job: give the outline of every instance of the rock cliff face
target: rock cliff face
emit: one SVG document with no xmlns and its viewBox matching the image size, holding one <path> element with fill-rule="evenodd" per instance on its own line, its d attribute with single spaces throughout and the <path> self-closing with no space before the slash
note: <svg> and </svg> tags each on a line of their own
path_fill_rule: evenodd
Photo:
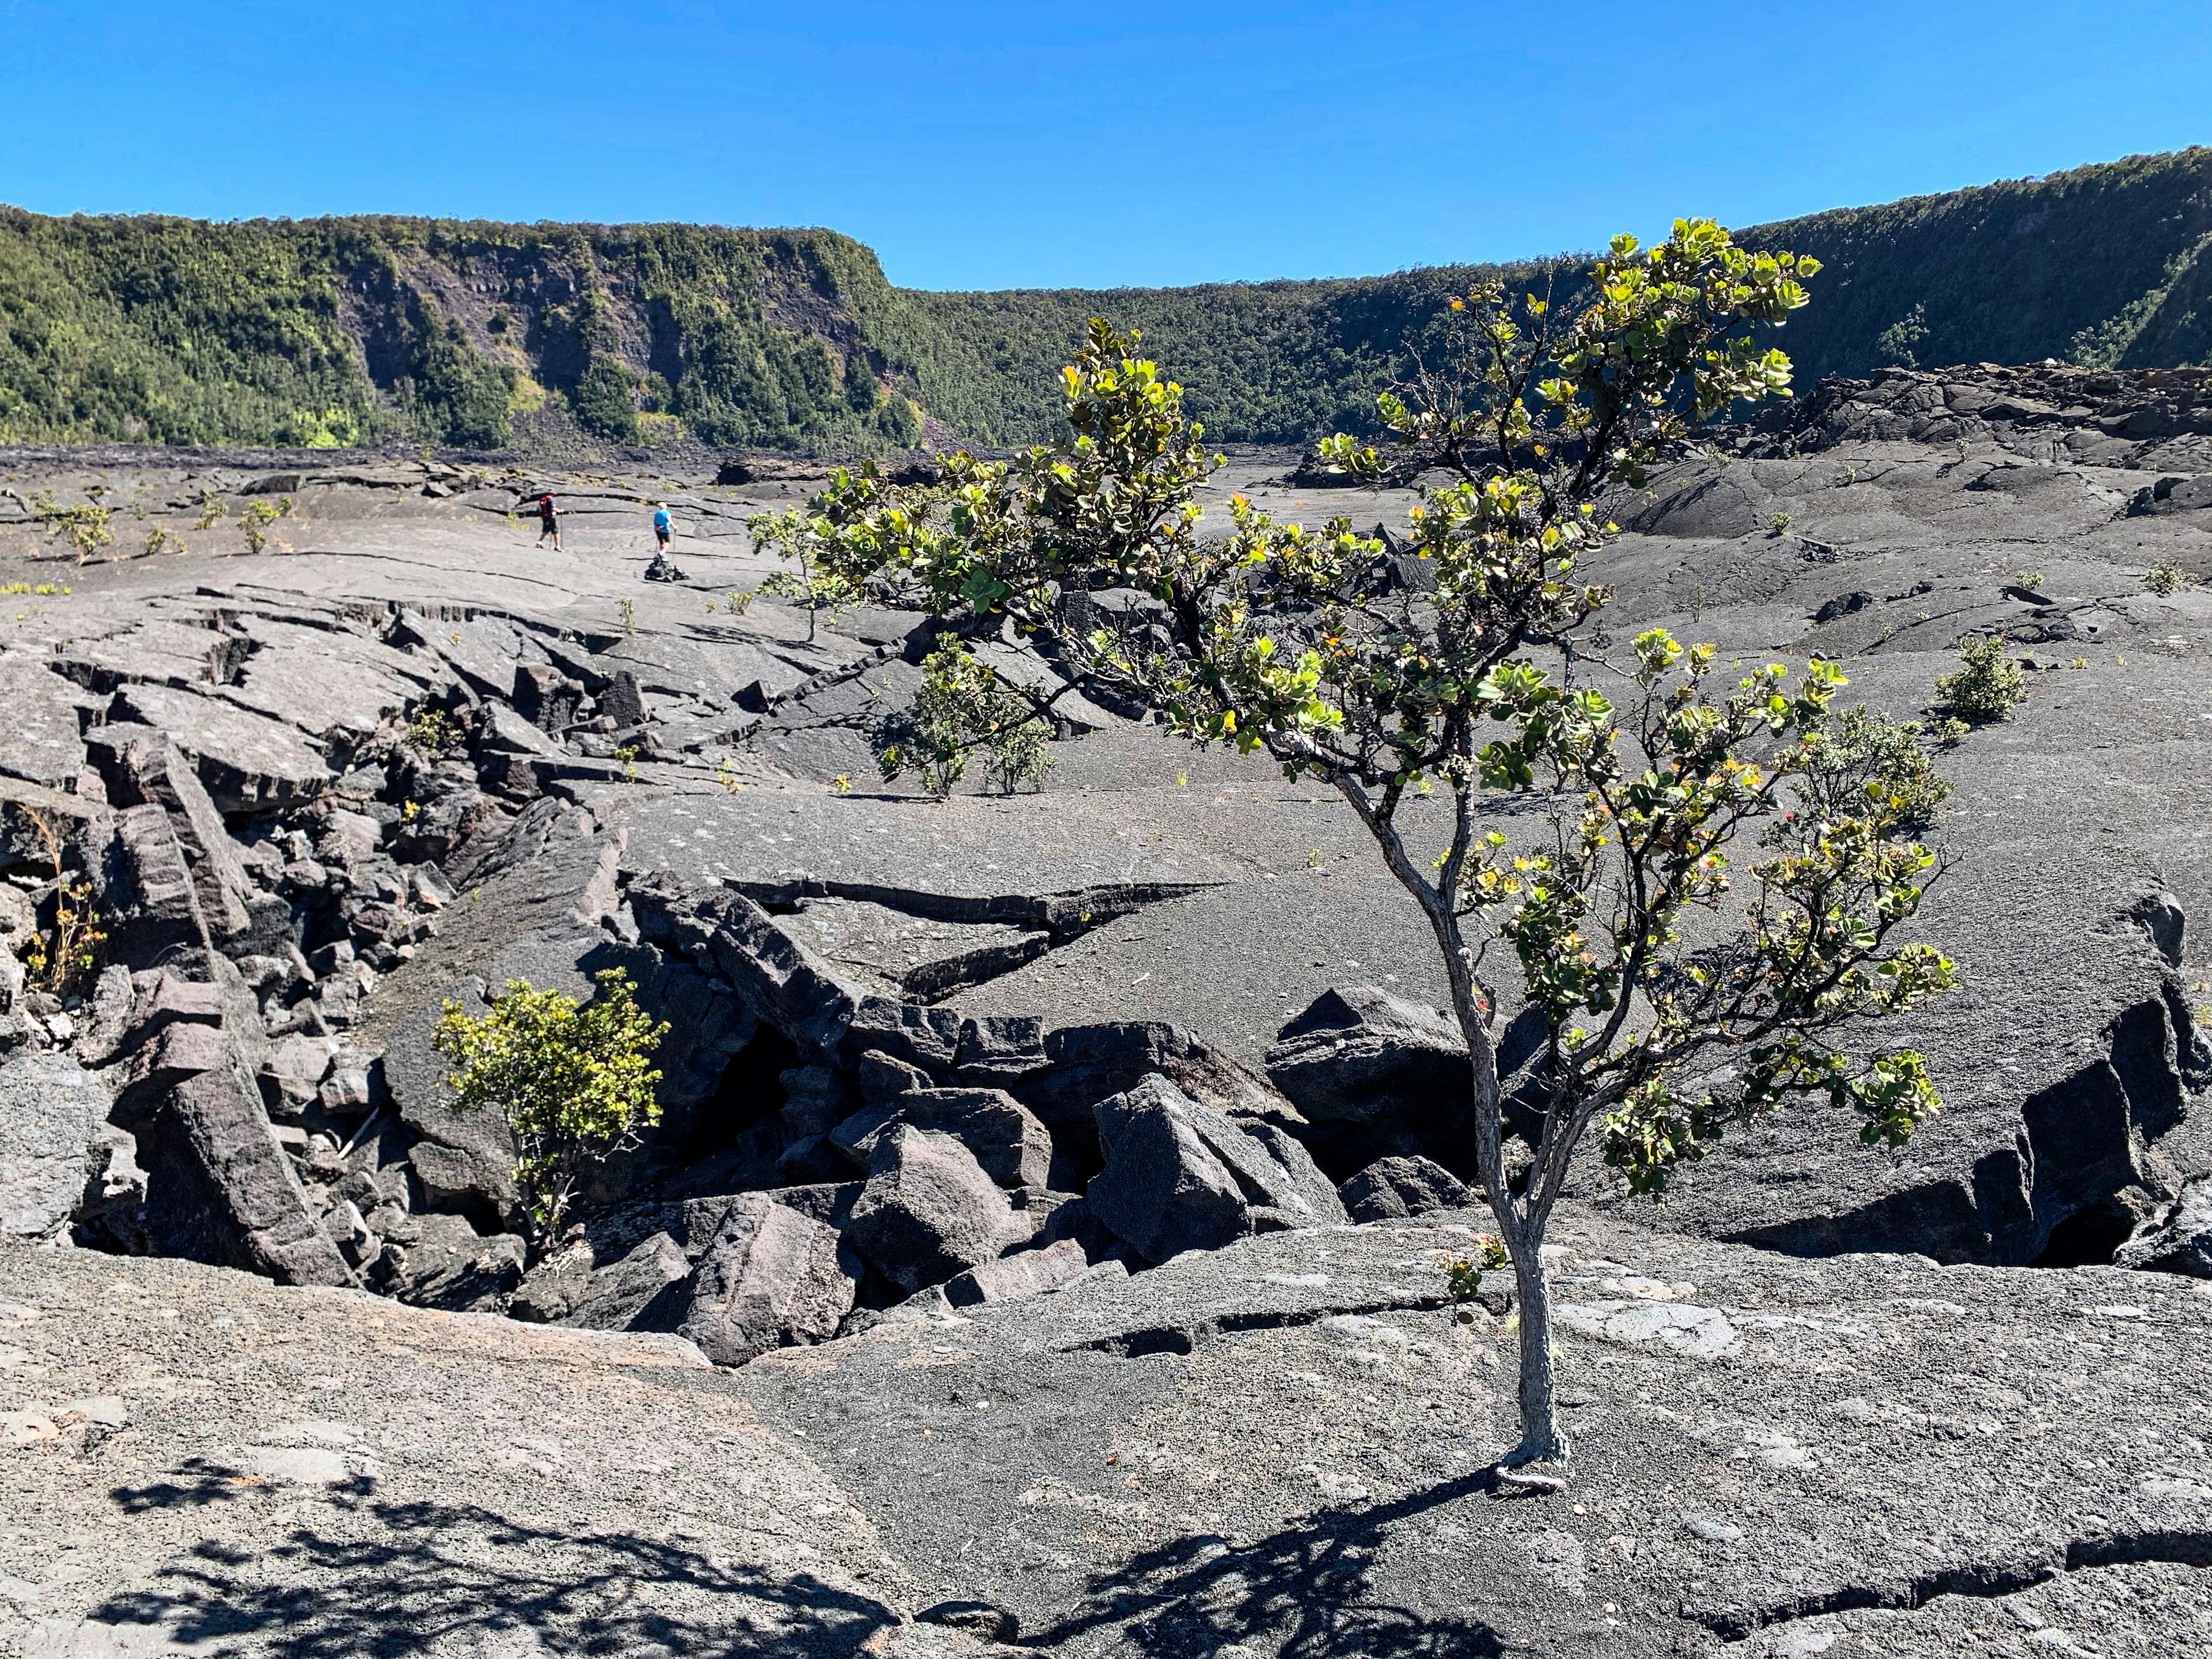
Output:
<svg viewBox="0 0 2212 1659">
<path fill-rule="evenodd" d="M 1934 1653 L 1980 1615 L 2072 1632 L 2098 1601 L 2146 1644 L 2200 1637 L 2212 1476 L 2193 1437 L 2212 1241 L 2205 802 L 2212 526 L 2203 377 L 2039 368 L 1830 383 L 1771 425 L 1725 431 L 1613 506 L 1614 635 L 1660 623 L 1741 657 L 1832 657 L 1869 703 L 1917 715 L 1966 634 L 2003 635 L 2031 672 L 2025 705 L 1944 749 L 1946 870 L 1924 915 L 1966 985 L 1909 1020 L 1947 1109 L 1895 1155 L 1814 1112 L 1729 1142 L 1656 1210 L 1578 1170 L 1560 1313 L 1592 1474 L 1581 1512 L 1495 1504 L 1475 1474 L 1501 1449 L 1508 1291 L 1454 1304 L 1449 1273 L 1483 1218 L 1455 1116 L 1465 1074 L 1425 927 L 1340 805 L 1077 696 L 1042 791 L 939 801 L 866 785 L 882 725 L 913 699 L 932 619 L 866 609 L 823 631 L 766 599 L 743 517 L 805 490 L 804 476 L 591 483 L 432 464 L 317 467 L 311 458 L 14 453 L 24 497 L 0 542 L 21 607 L 0 646 L 0 1389 L 39 1522 L 0 1541 L 27 1651 L 94 1654 L 131 1624 L 174 1639 L 219 1603 L 249 1650 L 288 1607 L 340 1651 L 415 1621 L 514 1603 L 544 1651 L 643 1642 L 696 1651 L 741 1626 L 846 1648 L 1022 1638 L 1071 1646 L 1808 1652 L 1832 1635 Z M 656 1131 L 588 1181 L 566 1235 L 526 1238 L 504 1124 L 457 1110 L 431 1029 L 517 978 L 580 995 L 610 967 L 668 1024 Z M 34 492 L 106 509 L 148 540 L 64 567 L 28 511 Z M 1290 517 L 1310 513 L 1289 453 L 1240 458 L 1218 483 Z M 258 1505 L 237 1558 L 187 1594 L 173 1568 L 235 1504 Z M 36 963 L 63 901 L 98 917 L 92 965 L 58 981 Z M 574 1593 L 614 1555 L 653 1562 L 635 1607 Z M 645 581 L 652 501 L 678 516 L 684 582 Z M 121 1504 L 130 1544 L 95 1566 L 59 1547 Z M 211 507 L 289 499 L 258 557 Z M 471 1544 L 527 1524 L 538 1593 Z M 786 1492 L 814 1494 L 787 1556 L 732 1540 L 780 1527 Z M 396 1352 L 434 1368 L 462 1402 L 428 1417 Z M 639 1504 L 705 1529 L 644 1540 L 617 1514 Z M 559 550 L 526 516 L 548 488 L 566 509 Z M 1009 670 L 1054 681 L 1054 662 L 997 641 Z M 552 1519 L 531 1490 L 589 1474 Z M 693 1479 L 762 1495 L 741 1515 Z"/>
</svg>

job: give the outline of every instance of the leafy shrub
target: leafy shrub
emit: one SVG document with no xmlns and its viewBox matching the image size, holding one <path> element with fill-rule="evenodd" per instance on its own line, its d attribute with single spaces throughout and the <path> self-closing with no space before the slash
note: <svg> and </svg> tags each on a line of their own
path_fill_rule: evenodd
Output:
<svg viewBox="0 0 2212 1659">
<path fill-rule="evenodd" d="M 659 1109 L 652 1089 L 662 1075 L 649 1061 L 669 1028 L 636 1007 L 631 981 L 623 969 L 609 969 L 597 975 L 598 992 L 585 1006 L 556 989 L 538 990 L 525 981 L 511 979 L 483 1016 L 470 1016 L 459 1002 L 448 1000 L 434 1035 L 434 1048 L 459 1068 L 449 1079 L 460 1111 L 495 1110 L 505 1118 L 517 1139 L 516 1185 L 541 1237 L 558 1231 L 583 1176 L 608 1158 L 635 1145 L 643 1129 L 659 1122 Z"/>
<path fill-rule="evenodd" d="M 55 509 L 41 514 L 51 532 L 65 539 L 76 549 L 79 563 L 114 542 L 108 509 L 96 503 L 87 502 Z"/>
<path fill-rule="evenodd" d="M 939 798 L 946 797 L 963 775 L 970 758 L 981 757 L 988 786 L 1006 795 L 1023 787 L 1039 788 L 1052 763 L 1046 746 L 1053 732 L 1031 701 L 971 656 L 957 635 L 940 634 L 937 650 L 923 659 L 923 682 L 912 710 L 887 726 L 890 741 L 879 750 L 879 766 L 886 782 L 895 780 L 911 768 L 919 769 L 926 793 Z"/>
<path fill-rule="evenodd" d="M 100 947 L 108 939 L 93 898 L 92 882 L 83 876 L 72 874 L 65 866 L 63 831 L 52 816 L 35 807 L 20 807 L 38 838 L 52 873 L 52 921 L 34 933 L 21 952 L 23 963 L 33 980 L 58 994 L 89 980 L 97 968 Z"/>
<path fill-rule="evenodd" d="M 198 501 L 199 512 L 195 528 L 201 531 L 211 529 L 228 515 L 229 508 L 224 498 L 212 489 L 204 489 Z"/>
<path fill-rule="evenodd" d="M 1504 1269 L 1510 1265 L 1510 1256 L 1502 1240 L 1492 1234 L 1476 1235 L 1477 1255 L 1472 1258 L 1456 1259 L 1446 1263 L 1448 1287 L 1454 1300 L 1470 1301 L 1480 1292 L 1480 1279 L 1485 1273 Z"/>
<path fill-rule="evenodd" d="M 279 507 L 265 499 L 257 499 L 246 507 L 240 517 L 240 527 L 250 552 L 259 555 L 270 542 L 270 526 L 276 523 L 282 514 Z"/>
<path fill-rule="evenodd" d="M 2166 597 L 2197 584 L 2196 575 L 2171 561 L 2161 560 L 2153 565 L 2145 574 L 2143 580 L 2146 589 L 2155 595 Z"/>
<path fill-rule="evenodd" d="M 793 568 L 774 572 L 756 587 L 755 593 L 787 600 L 807 611 L 809 641 L 815 639 L 819 618 L 856 606 L 865 596 L 864 585 L 849 578 L 836 561 L 825 562 L 822 555 L 845 526 L 795 510 L 751 515 L 745 524 L 757 548 L 769 549 Z M 857 475 L 841 468 L 832 477 L 838 489 L 855 488 L 868 491 L 881 487 L 872 466 Z"/>
<path fill-rule="evenodd" d="M 1956 672 L 1939 678 L 1935 684 L 1942 708 L 1950 717 L 1973 725 L 2008 718 L 2011 708 L 2027 697 L 2025 678 L 2018 663 L 2012 656 L 2008 641 L 1998 636 L 1972 636 L 1960 642 L 1962 665 Z"/>
<path fill-rule="evenodd" d="M 1871 799 L 1881 799 L 1900 831 L 1918 836 L 1932 826 L 1939 806 L 1952 791 L 1952 785 L 1936 768 L 1925 745 L 1926 728 L 1918 721 L 1899 721 L 1867 705 L 1854 705 L 1841 711 L 1810 736 L 1810 741 L 1822 751 L 1821 763 L 1811 770 L 1801 792 L 1801 808 L 1832 820 L 1859 816 Z"/>
<path fill-rule="evenodd" d="M 405 743 L 426 756 L 434 758 L 456 745 L 461 738 L 459 728 L 446 711 L 434 705 L 425 704 L 416 710 L 409 720 L 404 739 Z"/>
<path fill-rule="evenodd" d="M 2025 589 L 2040 591 L 2045 580 L 2045 574 L 2039 570 L 2026 569 L 2014 572 L 2012 580 L 2016 586 Z"/>
<path fill-rule="evenodd" d="M 1794 521 L 1793 515 L 1786 511 L 1778 511 L 1769 519 L 1768 526 L 1771 533 L 1778 537 L 1786 532 Z"/>
</svg>

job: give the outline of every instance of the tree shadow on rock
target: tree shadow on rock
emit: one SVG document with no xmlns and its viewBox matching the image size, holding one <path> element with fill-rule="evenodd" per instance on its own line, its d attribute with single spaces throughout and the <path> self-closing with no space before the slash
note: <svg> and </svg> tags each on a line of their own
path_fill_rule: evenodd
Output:
<svg viewBox="0 0 2212 1659">
<path fill-rule="evenodd" d="M 1333 1507 L 1239 1549 L 1210 1535 L 1186 1536 L 1138 1555 L 1120 1570 L 1092 1577 L 1084 1604 L 1052 1626 L 1023 1638 L 1036 1647 L 1055 1647 L 1109 1626 L 1121 1626 L 1126 1641 L 1152 1654 L 1205 1656 L 1227 1644 L 1256 1642 L 1285 1659 L 1333 1659 L 1354 1653 L 1366 1659 L 1496 1659 L 1523 1650 L 1476 1619 L 1425 1615 L 1376 1592 L 1376 1568 L 1393 1528 L 1462 1498 L 1498 1489 L 1493 1472 L 1482 1471 L 1413 1493 L 1394 1503 L 1360 1509 Z"/>
<path fill-rule="evenodd" d="M 902 1622 L 893 1607 L 804 1571 L 781 1573 L 726 1557 L 719 1547 L 623 1531 L 566 1528 L 541 1520 L 517 1520 L 477 1506 L 384 1502 L 342 1488 L 325 1505 L 328 1517 L 295 1528 L 281 1543 L 254 1549 L 209 1540 L 160 1571 L 150 1588 L 116 1594 L 89 1615 L 94 1626 L 157 1627 L 168 1642 L 215 1653 L 269 1656 L 272 1659 L 355 1659 L 404 1656 L 729 1656 L 770 1651 L 841 1659 L 858 1654 L 876 1632 Z M 210 1504 L 250 1491 L 233 1472 L 206 1465 L 179 1472 L 191 1480 L 117 1492 L 126 1509 Z"/>
</svg>

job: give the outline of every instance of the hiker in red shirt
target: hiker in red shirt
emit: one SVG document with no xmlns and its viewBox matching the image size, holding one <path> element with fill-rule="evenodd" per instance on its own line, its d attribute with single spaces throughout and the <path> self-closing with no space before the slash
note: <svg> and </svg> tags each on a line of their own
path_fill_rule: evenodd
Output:
<svg viewBox="0 0 2212 1659">
<path fill-rule="evenodd" d="M 558 519 L 555 499 L 550 492 L 541 494 L 538 504 L 541 526 L 539 543 L 541 548 L 547 536 L 551 537 L 556 553 L 562 551 Z"/>
</svg>

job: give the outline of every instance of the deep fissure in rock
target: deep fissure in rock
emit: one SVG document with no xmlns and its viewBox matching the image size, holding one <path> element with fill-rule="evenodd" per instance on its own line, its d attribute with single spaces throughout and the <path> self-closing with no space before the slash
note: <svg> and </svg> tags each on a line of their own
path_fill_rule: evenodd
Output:
<svg viewBox="0 0 2212 1659">
<path fill-rule="evenodd" d="M 2212 1569 L 2212 1532 L 2183 1529 L 2165 1529 L 2069 1541 L 2063 1558 L 2007 1563 L 1976 1563 L 1948 1567 L 1887 1585 L 1849 1585 L 1823 1595 L 1765 1609 L 1692 1613 L 1697 1623 L 1732 1642 L 1742 1640 L 1765 1628 L 1827 1614 L 1871 1608 L 1911 1611 L 1946 1595 L 1996 1599 L 2021 1593 L 2062 1574 L 2107 1566 L 2160 1563 Z"/>
</svg>

